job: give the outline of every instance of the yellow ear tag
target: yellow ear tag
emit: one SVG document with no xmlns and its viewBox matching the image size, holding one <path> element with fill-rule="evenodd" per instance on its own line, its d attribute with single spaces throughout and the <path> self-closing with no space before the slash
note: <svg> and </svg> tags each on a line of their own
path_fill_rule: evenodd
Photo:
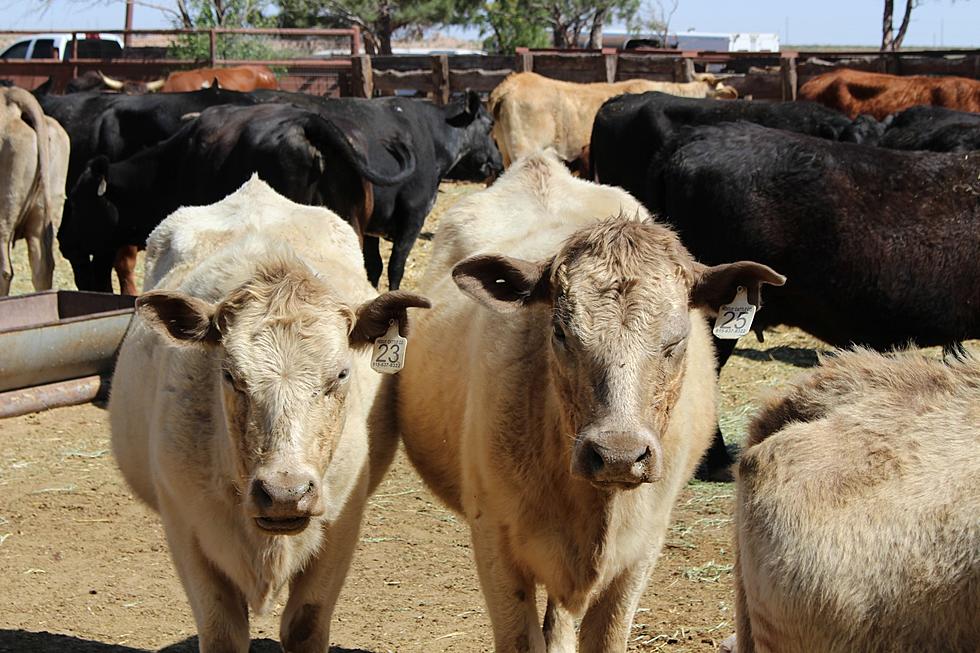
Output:
<svg viewBox="0 0 980 653">
<path fill-rule="evenodd" d="M 747 334 L 750 330 L 757 307 L 747 301 L 747 292 L 745 287 L 739 286 L 732 302 L 721 306 L 713 328 L 713 334 L 717 337 L 723 339 L 736 339 Z"/>
<path fill-rule="evenodd" d="M 394 374 L 400 371 L 404 366 L 407 339 L 400 336 L 397 321 L 391 320 L 387 331 L 384 336 L 375 339 L 372 356 L 371 367 L 377 372 L 385 374 Z"/>
</svg>

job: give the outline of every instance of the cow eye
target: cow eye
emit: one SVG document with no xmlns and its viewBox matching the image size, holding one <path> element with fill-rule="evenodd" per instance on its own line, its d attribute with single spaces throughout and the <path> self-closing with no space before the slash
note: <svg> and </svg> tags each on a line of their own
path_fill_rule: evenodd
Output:
<svg viewBox="0 0 980 653">
<path fill-rule="evenodd" d="M 553 327 L 553 336 L 556 341 L 564 346 L 566 339 L 566 335 L 564 330 L 561 324 L 557 322 L 554 322 Z"/>
<path fill-rule="evenodd" d="M 664 346 L 662 351 L 665 357 L 670 358 L 683 349 L 681 346 L 686 340 L 682 338 Z"/>
<path fill-rule="evenodd" d="M 343 368 L 338 374 L 336 379 L 340 382 L 344 382 L 349 378 L 350 372 L 350 368 Z"/>
<path fill-rule="evenodd" d="M 243 391 L 239 382 L 232 374 L 229 370 L 225 369 L 222 372 L 223 379 L 225 383 L 229 384 L 235 390 L 239 392 Z"/>
</svg>

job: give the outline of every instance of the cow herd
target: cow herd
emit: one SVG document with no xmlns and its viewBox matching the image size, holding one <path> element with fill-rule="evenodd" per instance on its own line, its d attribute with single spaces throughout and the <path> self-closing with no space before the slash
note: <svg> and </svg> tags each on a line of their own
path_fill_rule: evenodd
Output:
<svg viewBox="0 0 980 653">
<path fill-rule="evenodd" d="M 50 247 L 65 187 L 70 192 L 57 238 L 80 286 L 105 291 L 114 266 L 124 291 L 135 293 L 135 250 L 147 248 L 143 293 L 119 355 L 109 405 L 113 453 L 133 493 L 160 514 L 175 565 L 193 611 L 202 652 L 249 650 L 248 612 L 264 613 L 288 585 L 279 638 L 286 651 L 327 652 L 331 617 L 355 549 L 364 505 L 385 474 L 400 442 L 428 488 L 467 523 L 497 652 L 626 651 L 634 612 L 664 541 L 676 496 L 693 473 L 724 479 L 732 463 L 717 425 L 718 372 L 736 343 L 711 336 L 734 297 L 743 295 L 757 310 L 751 327 L 761 339 L 766 326 L 792 324 L 837 347 L 867 346 L 838 354 L 775 396 L 757 415 L 737 468 L 735 579 L 737 636 L 723 646 L 737 651 L 974 651 L 980 643 L 980 365 L 959 343 L 980 336 L 980 127 L 974 107 L 882 106 L 903 94 L 881 87 L 874 109 L 709 98 L 727 91 L 711 79 L 683 97 L 645 88 L 580 88 L 522 72 L 491 93 L 489 113 L 475 93 L 463 93 L 444 107 L 408 98 L 326 100 L 272 90 L 243 93 L 217 88 L 154 97 L 83 93 L 37 98 L 72 141 L 58 180 L 42 115 L 25 91 L 4 96 L 35 136 L 25 202 Z M 496 181 L 459 201 L 442 219 L 418 293 L 398 290 L 407 257 L 445 176 Z M 379 236 L 393 240 L 386 293 L 379 294 Z M 875 353 L 910 344 L 944 346 L 942 362 L 917 352 Z M 980 94 L 956 80 L 954 92 L 931 92 L 937 102 Z M 545 588 L 543 620 L 534 596 Z"/>
</svg>

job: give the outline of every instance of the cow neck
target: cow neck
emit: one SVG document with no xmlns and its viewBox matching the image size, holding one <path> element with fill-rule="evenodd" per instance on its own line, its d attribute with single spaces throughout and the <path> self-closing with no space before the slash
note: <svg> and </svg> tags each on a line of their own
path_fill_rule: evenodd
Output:
<svg viewBox="0 0 980 653">
<path fill-rule="evenodd" d="M 442 132 L 441 137 L 432 134 L 432 140 L 437 163 L 438 176 L 441 181 L 462 157 L 462 150 L 463 136 L 466 128 L 458 128 L 448 124 L 444 109 L 429 107 L 436 112 L 440 131 Z"/>
</svg>

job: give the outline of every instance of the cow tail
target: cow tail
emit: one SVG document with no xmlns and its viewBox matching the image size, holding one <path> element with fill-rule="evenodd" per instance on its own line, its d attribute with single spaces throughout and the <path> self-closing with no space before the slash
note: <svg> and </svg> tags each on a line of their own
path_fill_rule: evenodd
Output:
<svg viewBox="0 0 980 653">
<path fill-rule="evenodd" d="M 315 114 L 310 114 L 306 129 L 307 137 L 314 146 L 325 141 L 340 150 L 344 156 L 354 167 L 358 174 L 372 183 L 382 186 L 389 186 L 403 182 L 415 171 L 416 159 L 411 149 L 399 140 L 386 142 L 385 147 L 397 161 L 400 168 L 399 172 L 393 175 L 387 175 L 372 169 L 365 153 L 360 149 L 331 121 Z"/>
<path fill-rule="evenodd" d="M 15 87 L 6 90 L 7 101 L 15 105 L 20 109 L 22 114 L 21 119 L 35 131 L 36 137 L 37 166 L 27 200 L 21 208 L 21 213 L 18 217 L 18 224 L 22 221 L 28 209 L 39 199 L 42 207 L 42 215 L 47 219 L 50 215 L 49 211 L 53 204 L 47 182 L 50 157 L 46 117 L 36 100 L 31 94 L 24 90 Z"/>
</svg>

